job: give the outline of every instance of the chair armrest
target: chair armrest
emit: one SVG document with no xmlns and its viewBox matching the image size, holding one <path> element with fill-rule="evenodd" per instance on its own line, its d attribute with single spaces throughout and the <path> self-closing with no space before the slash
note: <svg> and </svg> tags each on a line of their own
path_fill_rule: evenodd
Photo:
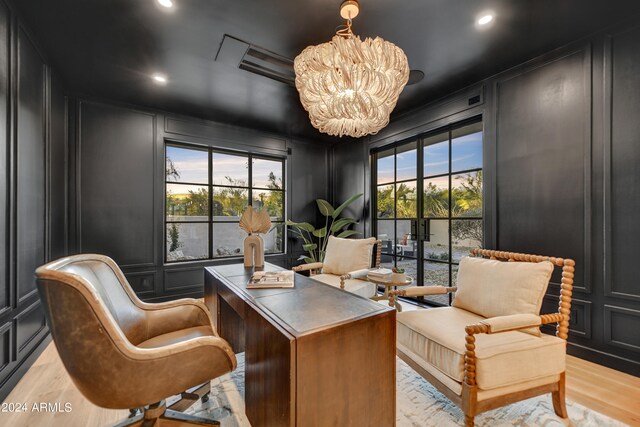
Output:
<svg viewBox="0 0 640 427">
<path fill-rule="evenodd" d="M 539 316 L 532 314 L 513 314 L 515 315 L 499 316 L 483 320 L 479 323 L 489 326 L 488 334 L 516 330 L 523 328 L 533 327 L 537 327 L 541 325 L 541 320 Z"/>
<path fill-rule="evenodd" d="M 485 333 L 487 334 L 526 329 L 549 323 L 559 323 L 568 320 L 568 316 L 560 313 L 544 314 L 539 316 L 533 315 L 521 314 L 506 316 L 500 316 L 483 320 L 478 324 L 469 325 L 465 327 L 466 336 L 465 341 L 464 378 L 464 382 L 471 387 L 476 387 L 476 371 L 475 334 Z"/>
<path fill-rule="evenodd" d="M 366 279 L 369 269 L 360 269 L 362 270 L 357 270 L 340 276 L 341 289 L 345 289 L 345 281 L 351 279 Z"/>
<path fill-rule="evenodd" d="M 395 300 L 398 296 L 411 297 L 420 296 L 437 295 L 441 295 L 457 291 L 457 287 L 431 286 L 422 286 L 418 287 L 414 287 L 403 289 L 389 291 L 389 305 L 394 307 Z"/>
<path fill-rule="evenodd" d="M 519 314 L 503 316 L 499 316 L 482 320 L 479 324 L 469 325 L 465 327 L 466 335 L 472 335 L 482 333 L 490 334 L 511 331 L 533 328 L 550 323 L 558 323 L 565 319 L 565 315 L 558 313 L 552 314 L 537 315 L 529 314 Z"/>
<path fill-rule="evenodd" d="M 315 262 L 313 263 L 304 264 L 297 266 L 293 267 L 292 270 L 296 272 L 307 271 L 313 270 L 320 269 L 324 266 L 322 262 Z"/>
<path fill-rule="evenodd" d="M 366 279 L 369 272 L 369 269 L 360 269 L 362 270 L 357 270 L 346 274 L 341 276 L 342 277 L 346 279 Z"/>
<path fill-rule="evenodd" d="M 195 299 L 181 299 L 167 303 L 153 304 L 145 304 L 146 326 L 147 339 L 163 334 L 197 326 L 210 326 L 214 336 L 218 336 L 208 309 L 202 302 Z"/>
</svg>

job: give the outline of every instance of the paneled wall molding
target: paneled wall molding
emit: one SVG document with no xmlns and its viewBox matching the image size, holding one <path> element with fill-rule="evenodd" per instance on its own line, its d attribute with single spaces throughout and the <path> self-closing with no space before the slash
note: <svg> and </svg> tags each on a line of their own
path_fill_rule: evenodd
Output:
<svg viewBox="0 0 640 427">
<path fill-rule="evenodd" d="M 201 296 L 203 279 L 194 280 L 195 275 L 202 275 L 205 266 L 239 262 L 242 258 L 193 261 L 165 264 L 163 257 L 165 241 L 164 214 L 165 205 L 164 182 L 165 143 L 172 142 L 227 149 L 286 158 L 285 171 L 287 193 L 286 216 L 297 221 L 316 222 L 317 209 L 315 198 L 327 198 L 328 180 L 328 146 L 271 134 L 252 129 L 244 129 L 129 105 L 91 98 L 71 99 L 70 128 L 74 130 L 69 140 L 70 163 L 68 176 L 73 177 L 69 201 L 70 234 L 73 238 L 73 252 L 97 252 L 111 256 L 119 263 L 138 295 L 143 299 L 157 301 L 185 296 Z M 298 242 L 287 238 L 287 253 L 282 255 L 267 255 L 268 261 L 281 265 L 291 265 L 291 256 L 298 248 Z M 127 183 L 121 183 L 118 174 L 121 170 L 126 172 Z M 131 257 L 144 255 L 143 263 Z"/>
<path fill-rule="evenodd" d="M 286 152 L 287 148 L 287 139 L 266 133 L 249 129 L 245 129 L 234 126 L 203 120 L 177 118 L 170 115 L 165 118 L 165 133 L 170 134 L 190 136 L 215 141 L 218 147 L 230 148 L 232 149 L 240 144 L 263 150 Z"/>
<path fill-rule="evenodd" d="M 53 224 L 53 218 L 64 218 L 65 184 L 60 185 L 60 175 L 64 181 L 64 156 L 52 152 L 52 141 L 64 151 L 66 140 L 59 127 L 51 126 L 55 116 L 64 122 L 64 97 L 57 96 L 62 90 L 37 43 L 16 13 L 4 1 L 0 1 L 0 118 L 0 165 L 3 171 L 0 180 L 0 239 L 6 243 L 0 246 L 0 345 L 0 399 L 4 399 L 9 391 L 43 348 L 42 343 L 47 341 L 48 331 L 42 305 L 37 294 L 34 269 L 51 258 L 52 248 L 64 247 L 65 233 L 54 233 L 62 223 Z M 63 173 L 57 176 L 53 186 L 52 173 L 54 169 Z"/>
<path fill-rule="evenodd" d="M 640 286 L 637 286 L 637 269 L 634 263 L 620 255 L 627 251 L 631 257 L 635 251 L 640 237 L 640 227 L 637 222 L 638 197 L 640 197 L 640 178 L 637 172 L 639 151 L 637 137 L 640 127 L 637 120 L 619 119 L 614 115 L 626 110 L 633 118 L 640 114 L 640 83 L 638 77 L 640 70 L 640 60 L 637 53 L 640 48 L 640 25 L 617 32 L 606 33 L 604 45 L 604 86 L 603 163 L 604 220 L 604 288 L 605 296 L 628 301 L 640 301 Z M 627 67 L 615 65 L 620 54 Z M 635 284 L 635 289 L 629 289 Z"/>
<path fill-rule="evenodd" d="M 76 243 L 78 252 L 98 252 L 114 257 L 122 269 L 155 266 L 158 258 L 158 245 L 155 231 L 156 205 L 153 200 L 158 164 L 156 160 L 156 115 L 143 110 L 112 106 L 108 104 L 79 100 L 77 104 L 77 127 L 75 168 L 76 216 Z M 85 131 L 90 135 L 85 138 Z"/>
<path fill-rule="evenodd" d="M 592 302 L 573 298 L 571 309 L 569 329 L 569 334 L 577 337 L 581 337 L 587 339 L 591 339 L 592 335 L 592 316 L 591 314 Z M 552 312 L 557 309 L 558 299 L 558 292 L 553 295 L 545 295 L 541 312 L 546 313 Z M 546 333 L 554 334 L 556 329 L 556 324 L 542 326 Z"/>
<path fill-rule="evenodd" d="M 357 191 L 370 192 L 371 183 L 346 179 L 339 166 L 345 165 L 355 177 L 369 174 L 369 147 L 377 147 L 415 136 L 421 131 L 448 124 L 471 113 L 482 114 L 484 126 L 484 152 L 485 244 L 494 248 L 575 258 L 578 265 L 569 344 L 569 353 L 636 375 L 640 375 L 637 334 L 640 323 L 640 288 L 635 260 L 640 234 L 640 176 L 637 165 L 640 158 L 640 78 L 640 26 L 631 21 L 615 26 L 615 31 L 603 31 L 536 57 L 467 88 L 484 87 L 482 105 L 460 112 L 447 109 L 460 104 L 464 92 L 458 92 L 433 104 L 395 118 L 386 130 L 366 141 L 337 143 L 332 148 L 332 193 L 336 199 Z M 558 292 L 559 277 L 554 276 L 544 305 L 553 304 L 550 298 Z"/>
<path fill-rule="evenodd" d="M 40 300 L 37 300 L 17 316 L 14 319 L 16 334 L 15 358 L 19 358 L 23 353 L 31 348 L 30 345 L 39 342 L 36 338 L 47 329 L 44 311 Z"/>
<path fill-rule="evenodd" d="M 15 361 L 13 349 L 13 322 L 9 321 L 0 326 L 0 378 L 4 378 L 4 373 L 10 368 L 11 364 Z"/>
<path fill-rule="evenodd" d="M 605 341 L 609 344 L 639 353 L 640 353 L 640 334 L 637 333 L 640 329 L 640 310 L 636 310 L 627 308 L 609 305 L 605 305 L 604 308 Z"/>
<path fill-rule="evenodd" d="M 140 298 L 144 298 L 148 296 L 152 296 L 155 294 L 156 290 L 155 286 L 157 281 L 157 274 L 155 270 L 148 270 L 144 271 L 125 273 L 126 278 L 133 289 Z"/>
<path fill-rule="evenodd" d="M 417 110 L 406 113 L 398 117 L 394 117 L 392 122 L 378 134 L 371 137 L 368 142 L 369 149 L 378 148 L 388 144 L 415 137 L 433 130 L 444 127 L 481 114 L 485 99 L 485 84 L 478 84 L 464 89 L 438 101 L 430 104 Z"/>
<path fill-rule="evenodd" d="M 531 99 L 530 105 L 534 108 L 541 106 L 545 109 L 558 108 L 557 112 L 566 116 L 570 111 L 581 110 L 581 117 L 572 117 L 576 129 L 568 129 L 567 117 L 556 116 L 558 130 L 565 126 L 565 135 L 554 135 L 536 130 L 537 134 L 557 138 L 554 142 L 566 145 L 571 142 L 576 145 L 554 153 L 556 157 L 554 181 L 545 184 L 561 186 L 566 185 L 566 180 L 561 176 L 568 165 L 566 161 L 572 150 L 582 149 L 581 168 L 580 172 L 582 193 L 580 200 L 581 206 L 582 226 L 579 233 L 570 233 L 565 228 L 561 232 L 566 234 L 566 242 L 574 241 L 578 235 L 582 242 L 580 251 L 569 250 L 559 256 L 575 258 L 582 274 L 574 284 L 574 292 L 587 294 L 591 293 L 591 263 L 592 255 L 591 232 L 592 228 L 591 173 L 593 137 L 592 132 L 592 42 L 587 42 L 580 45 L 554 51 L 544 59 L 536 59 L 499 76 L 493 84 L 496 124 L 495 142 L 497 155 L 520 140 L 512 138 L 503 142 L 500 131 L 503 126 L 514 127 L 514 117 L 503 118 L 504 114 L 509 114 L 516 108 L 522 108 L 527 99 L 523 95 L 513 92 L 508 95 L 520 96 L 518 106 L 509 104 L 505 108 L 501 103 L 502 94 L 506 87 L 513 87 L 515 91 L 524 86 L 514 80 L 532 79 L 531 74 L 547 81 L 539 81 L 535 91 L 526 94 L 537 99 Z M 502 250 L 520 250 L 501 238 L 499 231 L 504 222 L 500 220 L 501 211 L 497 206 L 496 213 L 498 225 L 496 239 Z M 549 216 L 568 215 L 560 205 L 568 200 L 558 194 L 557 203 L 549 204 Z M 568 68 L 575 57 L 581 61 L 581 75 L 573 75 Z M 541 125 L 530 120 L 527 115 L 536 111 L 523 112 L 522 121 L 534 129 Z M 548 235 L 539 229 L 530 229 L 531 237 L 535 235 Z M 496 176 L 500 179 L 501 175 L 499 158 L 496 158 Z M 575 216 L 565 217 L 565 224 L 571 224 Z M 576 144 L 575 139 L 576 130 L 582 132 L 580 139 Z M 559 288 L 559 282 L 552 279 L 551 288 Z M 577 89 L 569 86 L 574 82 L 567 79 L 572 79 L 581 86 Z M 541 247 L 536 250 L 542 254 L 547 249 Z M 549 250 L 554 250 L 559 245 L 549 245 Z M 543 126 L 548 127 L 552 124 L 548 121 Z M 549 196 L 553 187 L 548 187 Z M 501 191 L 497 189 L 499 201 Z M 554 149 L 550 145 L 547 150 Z M 509 213 L 509 220 L 513 219 Z M 526 131 L 523 127 L 520 131 Z"/>
</svg>

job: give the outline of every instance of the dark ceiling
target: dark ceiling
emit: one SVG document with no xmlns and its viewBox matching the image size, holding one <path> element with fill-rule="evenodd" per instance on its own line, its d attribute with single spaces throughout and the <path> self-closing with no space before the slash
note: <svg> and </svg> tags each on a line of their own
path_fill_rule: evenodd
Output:
<svg viewBox="0 0 640 427">
<path fill-rule="evenodd" d="M 341 0 L 173 0 L 176 6 L 171 10 L 163 9 L 153 0 L 16 0 L 16 5 L 56 70 L 73 92 L 249 127 L 319 139 L 321 135 L 310 126 L 293 87 L 213 60 L 225 33 L 293 59 L 305 46 L 328 41 L 341 21 L 338 11 Z M 400 46 L 406 52 L 411 68 L 425 71 L 424 81 L 406 88 L 400 98 L 395 114 L 411 109 L 636 14 L 640 8 L 637 0 L 361 0 L 361 13 L 354 21 L 354 31 L 361 36 L 379 36 Z M 480 31 L 475 26 L 476 15 L 490 9 L 497 17 L 491 28 Z M 171 81 L 164 87 L 153 83 L 149 76 L 155 72 L 165 73 Z"/>
</svg>

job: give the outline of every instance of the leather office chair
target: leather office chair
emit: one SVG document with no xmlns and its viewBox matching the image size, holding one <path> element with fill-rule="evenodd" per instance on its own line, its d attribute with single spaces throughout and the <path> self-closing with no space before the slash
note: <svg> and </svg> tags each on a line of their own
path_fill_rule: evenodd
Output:
<svg viewBox="0 0 640 427">
<path fill-rule="evenodd" d="M 56 347 L 64 365 L 74 383 L 85 397 L 98 406 L 111 409 L 126 409 L 145 406 L 144 413 L 128 420 L 123 425 L 164 425 L 217 425 L 216 422 L 166 410 L 164 399 L 236 369 L 236 358 L 229 344 L 217 335 L 206 305 L 194 299 L 185 299 L 155 304 L 145 303 L 139 300 L 116 263 L 109 257 L 91 254 L 83 254 L 64 258 L 39 267 L 36 271 L 38 287 Z"/>
</svg>

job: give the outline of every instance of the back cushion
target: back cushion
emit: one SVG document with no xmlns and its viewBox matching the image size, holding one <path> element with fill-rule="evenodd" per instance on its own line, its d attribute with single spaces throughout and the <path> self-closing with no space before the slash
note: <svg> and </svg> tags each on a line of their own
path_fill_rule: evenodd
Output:
<svg viewBox="0 0 640 427">
<path fill-rule="evenodd" d="M 373 237 L 365 239 L 347 239 L 330 236 L 326 250 L 326 254 L 324 259 L 322 273 L 327 274 L 341 275 L 358 270 L 370 268 L 371 264 L 373 246 L 377 240 Z"/>
<path fill-rule="evenodd" d="M 457 278 L 457 291 L 452 305 L 487 318 L 515 314 L 539 314 L 544 296 L 554 267 L 552 263 L 548 261 L 538 263 L 528 262 L 504 262 L 480 258 L 464 257 L 460 263 Z M 534 328 L 525 331 L 540 336 L 539 328 Z"/>
<path fill-rule="evenodd" d="M 60 271 L 71 273 L 80 276 L 86 280 L 98 294 L 103 303 L 107 308 L 120 328 L 131 343 L 135 345 L 141 341 L 141 333 L 145 333 L 144 326 L 145 317 L 144 312 L 135 305 L 123 287 L 115 273 L 109 265 L 99 260 L 86 260 L 71 263 L 61 268 Z"/>
</svg>

